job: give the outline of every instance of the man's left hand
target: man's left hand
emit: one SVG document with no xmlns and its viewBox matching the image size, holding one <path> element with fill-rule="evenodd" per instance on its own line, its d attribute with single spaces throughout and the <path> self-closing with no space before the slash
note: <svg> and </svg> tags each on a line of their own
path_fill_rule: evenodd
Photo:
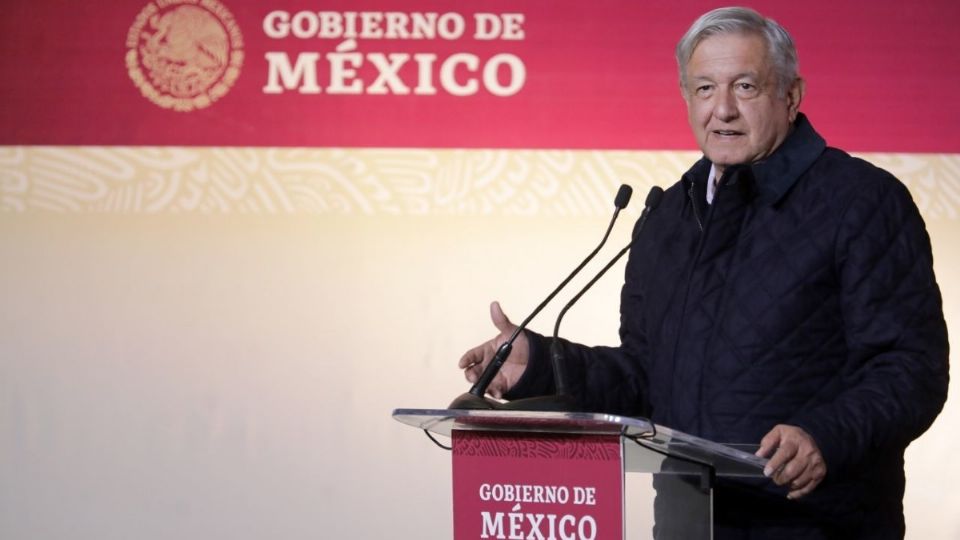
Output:
<svg viewBox="0 0 960 540">
<path fill-rule="evenodd" d="M 807 495 L 822 481 L 826 474 L 826 464 L 816 442 L 809 434 L 799 427 L 781 424 L 774 427 L 762 440 L 756 455 L 762 457 L 771 457 L 764 471 L 764 475 L 770 478 L 778 485 L 788 485 L 790 489 L 787 498 L 793 500 Z"/>
</svg>

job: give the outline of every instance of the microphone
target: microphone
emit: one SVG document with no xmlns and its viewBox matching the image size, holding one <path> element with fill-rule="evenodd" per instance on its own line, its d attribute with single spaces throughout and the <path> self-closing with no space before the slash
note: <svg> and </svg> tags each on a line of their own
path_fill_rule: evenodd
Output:
<svg viewBox="0 0 960 540">
<path fill-rule="evenodd" d="M 624 183 L 619 189 L 615 198 L 615 210 L 603 237 L 597 246 L 534 310 L 514 331 L 508 339 L 500 346 L 492 359 L 476 382 L 467 393 L 461 395 L 450 404 L 449 409 L 487 409 L 502 408 L 503 404 L 498 401 L 485 398 L 486 391 L 512 350 L 513 343 L 530 322 L 595 256 L 605 244 L 621 210 L 626 207 L 632 194 L 632 188 Z"/>
<path fill-rule="evenodd" d="M 643 229 L 650 212 L 658 206 L 663 195 L 663 190 L 658 186 L 653 186 L 649 192 L 645 201 L 645 207 L 640 216 L 631 241 L 611 260 L 563 307 L 558 316 L 555 325 L 550 350 L 551 361 L 556 390 L 554 395 L 528 398 L 517 400 L 503 404 L 501 408 L 513 410 L 542 411 L 559 411 L 568 412 L 575 411 L 577 407 L 576 400 L 568 393 L 563 365 L 563 353 L 558 339 L 559 329 L 562 319 L 568 310 L 611 268 L 629 251 L 636 238 Z"/>
</svg>

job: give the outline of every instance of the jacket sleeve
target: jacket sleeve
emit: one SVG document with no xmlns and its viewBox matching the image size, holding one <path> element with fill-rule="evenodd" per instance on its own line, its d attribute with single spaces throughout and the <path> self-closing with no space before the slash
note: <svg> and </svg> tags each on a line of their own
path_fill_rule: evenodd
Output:
<svg viewBox="0 0 960 540">
<path fill-rule="evenodd" d="M 940 292 L 933 273 L 931 246 L 923 221 L 906 188 L 893 177 L 883 173 L 881 181 L 868 183 L 843 212 L 835 244 L 836 274 L 840 284 L 844 331 L 848 354 L 842 376 L 845 390 L 832 402 L 800 413 L 791 422 L 805 429 L 817 441 L 832 476 L 859 464 L 877 449 L 903 449 L 929 427 L 942 408 L 946 398 L 948 382 L 948 346 Z"/>
</svg>

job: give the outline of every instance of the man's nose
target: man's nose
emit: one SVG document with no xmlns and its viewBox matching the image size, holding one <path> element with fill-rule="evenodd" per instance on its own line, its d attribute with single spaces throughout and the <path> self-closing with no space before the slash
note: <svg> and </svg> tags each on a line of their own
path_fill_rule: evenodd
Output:
<svg viewBox="0 0 960 540">
<path fill-rule="evenodd" d="M 726 89 L 722 89 L 715 95 L 716 99 L 713 114 L 719 120 L 725 122 L 729 122 L 735 119 L 739 116 L 738 106 L 736 97 L 732 91 Z"/>
</svg>

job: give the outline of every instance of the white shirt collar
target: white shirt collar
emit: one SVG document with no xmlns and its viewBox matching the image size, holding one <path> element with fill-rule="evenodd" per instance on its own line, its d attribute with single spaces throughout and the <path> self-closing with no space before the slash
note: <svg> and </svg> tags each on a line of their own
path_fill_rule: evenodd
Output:
<svg viewBox="0 0 960 540">
<path fill-rule="evenodd" d="M 716 170 L 715 165 L 711 164 L 710 172 L 708 178 L 706 189 L 706 201 L 708 205 L 711 204 L 714 198 L 716 190 Z"/>
</svg>

